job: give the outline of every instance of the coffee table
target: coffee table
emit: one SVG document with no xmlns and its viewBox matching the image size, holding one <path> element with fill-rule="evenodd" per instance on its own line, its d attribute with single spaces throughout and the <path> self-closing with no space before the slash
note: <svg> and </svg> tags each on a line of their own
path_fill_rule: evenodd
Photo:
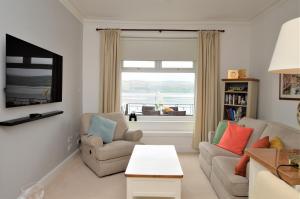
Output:
<svg viewBox="0 0 300 199">
<path fill-rule="evenodd" d="M 136 145 L 131 156 L 130 160 L 125 173 L 127 184 L 127 199 L 132 199 L 135 197 L 169 197 L 177 199 L 181 199 L 181 187 L 182 179 L 184 175 L 174 146 L 172 145 Z"/>
</svg>

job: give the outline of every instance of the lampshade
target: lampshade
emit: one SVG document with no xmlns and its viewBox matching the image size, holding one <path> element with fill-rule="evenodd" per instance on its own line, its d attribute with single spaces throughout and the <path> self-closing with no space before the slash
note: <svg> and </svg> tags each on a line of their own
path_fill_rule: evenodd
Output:
<svg viewBox="0 0 300 199">
<path fill-rule="evenodd" d="M 285 23 L 282 26 L 277 42 L 269 69 L 270 72 L 286 74 L 300 74 L 300 18 L 296 18 Z"/>
</svg>

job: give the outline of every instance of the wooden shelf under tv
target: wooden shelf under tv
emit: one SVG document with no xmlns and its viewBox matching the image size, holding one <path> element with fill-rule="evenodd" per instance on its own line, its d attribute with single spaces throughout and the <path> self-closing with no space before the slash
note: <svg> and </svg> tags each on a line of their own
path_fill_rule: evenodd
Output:
<svg viewBox="0 0 300 199">
<path fill-rule="evenodd" d="M 46 118 L 61 114 L 63 114 L 63 111 L 53 111 L 49 112 L 43 113 L 39 116 L 35 117 L 29 117 L 29 116 L 13 119 L 5 121 L 0 122 L 0 126 L 13 126 L 18 125 L 20 124 L 34 121 Z"/>
</svg>

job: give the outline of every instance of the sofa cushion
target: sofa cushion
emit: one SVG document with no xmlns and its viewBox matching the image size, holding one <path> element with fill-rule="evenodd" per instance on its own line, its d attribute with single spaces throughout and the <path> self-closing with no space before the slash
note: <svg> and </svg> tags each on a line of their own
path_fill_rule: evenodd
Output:
<svg viewBox="0 0 300 199">
<path fill-rule="evenodd" d="M 228 126 L 224 133 L 224 134 L 219 143 L 218 146 L 222 148 L 232 152 L 239 155 L 242 155 L 244 150 L 253 131 L 253 128 L 243 127 L 236 124 L 230 124 L 228 121 Z"/>
<path fill-rule="evenodd" d="M 250 157 L 248 155 L 244 154 L 240 159 L 236 166 L 235 167 L 235 174 L 238 175 L 246 177 L 246 172 L 248 161 L 249 163 Z M 260 139 L 255 142 L 251 147 L 252 148 L 268 148 L 270 147 L 269 136 L 267 136 L 265 137 Z"/>
<path fill-rule="evenodd" d="M 212 163 L 212 159 L 216 156 L 226 156 L 237 157 L 241 157 L 229 151 L 223 149 L 215 145 L 211 144 L 207 142 L 201 142 L 199 145 L 199 147 L 200 153 L 203 158 L 207 163 L 207 164 L 211 165 Z"/>
<path fill-rule="evenodd" d="M 219 144 L 220 141 L 227 127 L 227 125 L 228 121 L 224 120 L 219 122 L 216 130 L 215 133 L 212 143 L 213 144 Z"/>
<path fill-rule="evenodd" d="M 269 122 L 267 126 L 262 135 L 263 137 L 265 136 L 269 136 L 271 141 L 274 137 L 278 136 L 283 141 L 285 148 L 289 149 L 298 148 L 299 148 L 300 138 L 300 130 L 281 124 L 272 122 Z"/>
<path fill-rule="evenodd" d="M 104 113 L 106 114 L 100 113 L 84 113 L 81 118 L 81 127 L 80 134 L 83 135 L 88 133 L 88 130 L 90 126 L 90 121 L 93 115 L 99 115 L 106 118 L 114 121 L 118 123 L 117 124 L 113 139 L 114 140 L 120 140 L 124 138 L 124 134 L 126 133 L 128 129 L 128 125 L 123 114 L 119 112 L 114 112 L 112 113 Z"/>
<path fill-rule="evenodd" d="M 227 191 L 229 193 L 234 196 L 241 197 L 249 196 L 248 195 L 248 182 L 249 184 L 248 178 L 237 175 L 234 174 L 234 169 L 236 164 L 239 160 L 239 158 L 233 157 L 225 157 L 219 156 L 213 158 L 212 167 L 212 171 L 215 176 L 220 180 Z"/>
<path fill-rule="evenodd" d="M 131 155 L 132 152 L 135 145 L 135 143 L 134 142 L 124 141 L 125 140 L 121 140 L 119 141 L 115 141 L 111 143 L 107 144 L 106 144 L 102 147 L 97 148 L 95 156 L 97 160 L 103 161 L 106 160 L 117 158 L 125 156 Z"/>
<path fill-rule="evenodd" d="M 277 136 L 276 136 L 270 141 L 271 145 L 271 146 L 269 147 L 274 148 L 278 150 L 280 150 L 284 149 L 284 144 L 282 140 Z"/>
<path fill-rule="evenodd" d="M 263 121 L 264 120 L 260 120 L 244 117 L 237 123 L 240 125 L 244 125 L 246 127 L 253 128 L 253 132 L 250 138 L 246 147 L 250 147 L 254 142 L 260 138 L 263 132 L 267 125 L 267 122 Z"/>
</svg>

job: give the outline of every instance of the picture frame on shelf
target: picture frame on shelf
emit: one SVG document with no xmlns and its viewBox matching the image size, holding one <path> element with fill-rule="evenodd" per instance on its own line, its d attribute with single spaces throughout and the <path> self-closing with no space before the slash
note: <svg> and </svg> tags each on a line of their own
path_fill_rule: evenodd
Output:
<svg viewBox="0 0 300 199">
<path fill-rule="evenodd" d="M 279 77 L 279 99 L 282 100 L 300 100 L 300 74 L 280 74 Z"/>
</svg>

